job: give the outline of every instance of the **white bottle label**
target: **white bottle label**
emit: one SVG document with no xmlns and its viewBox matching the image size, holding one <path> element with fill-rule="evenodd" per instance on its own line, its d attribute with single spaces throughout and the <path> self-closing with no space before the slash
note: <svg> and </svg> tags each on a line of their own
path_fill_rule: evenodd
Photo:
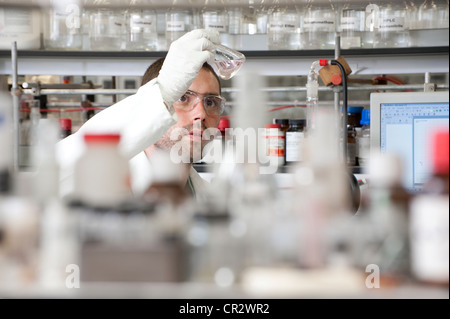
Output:
<svg viewBox="0 0 450 319">
<path fill-rule="evenodd" d="M 341 28 L 342 30 L 346 30 L 359 31 L 360 27 L 360 20 L 356 17 L 342 17 L 341 20 Z"/>
<path fill-rule="evenodd" d="M 13 33 L 17 34 L 22 33 L 33 33 L 32 27 L 32 23 L 33 19 L 31 10 L 27 10 L 9 9 L 11 10 L 2 9 L 0 17 L 0 27 L 1 25 L 0 32 L 3 33 Z"/>
<path fill-rule="evenodd" d="M 333 32 L 335 29 L 335 20 L 330 18 L 325 18 L 316 17 L 312 18 L 305 18 L 303 24 L 303 28 L 307 31 L 317 31 L 319 30 L 324 31 L 328 31 Z"/>
<path fill-rule="evenodd" d="M 301 153 L 303 148 L 304 138 L 305 137 L 303 132 L 286 132 L 286 162 L 291 162 L 302 161 L 303 159 L 302 153 Z"/>
<path fill-rule="evenodd" d="M 153 25 L 154 25 L 154 21 L 150 18 L 144 18 L 137 16 L 132 16 L 130 19 L 130 28 L 132 32 L 141 32 L 149 30 L 151 30 Z"/>
<path fill-rule="evenodd" d="M 166 24 L 166 31 L 171 32 L 184 32 L 185 30 L 185 22 L 183 21 L 167 21 Z"/>
<path fill-rule="evenodd" d="M 388 17 L 380 18 L 379 21 L 379 31 L 387 32 L 398 31 L 404 31 L 405 29 L 405 18 L 401 17 L 397 17 L 391 16 L 393 17 Z"/>
<path fill-rule="evenodd" d="M 293 23 L 278 21 L 280 22 L 273 22 L 269 24 L 269 30 L 272 32 L 286 32 L 286 33 L 290 32 L 294 32 L 296 29 L 295 23 L 294 25 Z"/>
</svg>

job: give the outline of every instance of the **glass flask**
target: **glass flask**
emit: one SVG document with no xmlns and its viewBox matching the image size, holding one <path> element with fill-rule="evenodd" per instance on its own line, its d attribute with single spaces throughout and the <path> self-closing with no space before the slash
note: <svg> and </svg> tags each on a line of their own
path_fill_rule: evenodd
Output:
<svg viewBox="0 0 450 319">
<path fill-rule="evenodd" d="M 374 45 L 375 48 L 386 48 L 409 47 L 409 30 L 407 25 L 406 16 L 407 10 L 404 2 L 402 1 L 397 2 L 387 1 L 380 1 L 378 5 L 379 9 L 378 14 L 378 22 L 375 34 Z"/>
<path fill-rule="evenodd" d="M 334 6 L 331 1 L 314 3 L 314 0 L 308 0 L 308 2 L 302 16 L 303 16 L 301 38 L 301 47 L 304 49 L 308 49 L 312 50 L 317 49 L 334 49 L 335 45 L 336 19 L 336 11 Z"/>
<path fill-rule="evenodd" d="M 151 9 L 152 2 L 148 0 L 136 0 L 132 2 L 129 10 L 127 11 L 126 18 L 127 37 L 126 46 L 127 50 L 146 51 L 156 51 L 157 47 L 157 16 L 155 10 Z"/>
<path fill-rule="evenodd" d="M 89 27 L 90 49 L 96 51 L 117 51 L 122 49 L 124 45 L 125 27 L 125 10 L 120 8 L 118 0 L 103 0 L 99 1 L 94 1 L 94 3 L 89 10 Z"/>
<path fill-rule="evenodd" d="M 362 44 L 361 42 L 362 32 L 364 28 L 365 7 L 359 3 L 353 3 L 347 0 L 344 4 L 340 12 L 340 19 L 341 41 L 341 48 L 345 49 L 354 48 L 360 48 Z"/>
<path fill-rule="evenodd" d="M 193 29 L 194 24 L 193 14 L 192 10 L 173 7 L 166 13 L 166 32 L 165 30 L 166 42 L 167 48 L 169 48 L 171 43 Z"/>
<path fill-rule="evenodd" d="M 295 50 L 300 48 L 300 15 L 295 5 L 281 5 L 278 0 L 277 0 L 271 8 L 269 8 L 268 17 L 267 35 L 268 41 L 268 46 L 269 50 Z"/>
<path fill-rule="evenodd" d="M 44 47 L 46 49 L 71 50 L 78 50 L 82 48 L 81 17 L 81 9 L 79 1 L 75 0 L 54 1 L 53 0 L 49 9 L 50 10 L 44 12 L 44 17 L 43 21 L 44 25 L 43 33 Z"/>
<path fill-rule="evenodd" d="M 216 53 L 215 57 L 214 66 L 220 78 L 227 80 L 231 78 L 239 71 L 246 59 L 245 55 L 237 51 L 223 45 L 217 43 L 216 48 Z"/>
</svg>

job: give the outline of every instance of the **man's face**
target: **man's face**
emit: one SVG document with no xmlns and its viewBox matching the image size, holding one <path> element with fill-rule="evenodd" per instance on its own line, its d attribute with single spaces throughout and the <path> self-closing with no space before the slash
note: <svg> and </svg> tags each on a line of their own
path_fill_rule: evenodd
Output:
<svg viewBox="0 0 450 319">
<path fill-rule="evenodd" d="M 178 118 L 178 122 L 169 129 L 155 144 L 158 148 L 164 149 L 169 151 L 175 145 L 181 143 L 183 149 L 190 151 L 190 161 L 201 159 L 201 153 L 204 147 L 211 140 L 202 140 L 203 131 L 208 128 L 217 128 L 220 119 L 220 115 L 210 115 L 206 113 L 202 100 L 196 104 L 192 110 L 188 111 L 182 110 L 175 108 Z M 212 94 L 215 95 L 220 95 L 220 87 L 217 79 L 209 70 L 202 68 L 188 90 L 196 93 L 201 96 Z"/>
</svg>

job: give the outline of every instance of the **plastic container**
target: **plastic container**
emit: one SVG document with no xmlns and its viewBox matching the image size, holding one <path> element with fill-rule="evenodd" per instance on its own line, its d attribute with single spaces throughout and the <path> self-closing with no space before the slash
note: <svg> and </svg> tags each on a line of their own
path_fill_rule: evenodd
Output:
<svg viewBox="0 0 450 319">
<path fill-rule="evenodd" d="M 85 134 L 84 139 L 86 148 L 84 152 L 77 161 L 75 167 L 75 199 L 88 206 L 98 208 L 115 208 L 130 198 L 131 194 L 129 177 L 130 177 L 128 160 L 119 152 L 118 146 L 120 139 L 120 134 Z"/>
</svg>

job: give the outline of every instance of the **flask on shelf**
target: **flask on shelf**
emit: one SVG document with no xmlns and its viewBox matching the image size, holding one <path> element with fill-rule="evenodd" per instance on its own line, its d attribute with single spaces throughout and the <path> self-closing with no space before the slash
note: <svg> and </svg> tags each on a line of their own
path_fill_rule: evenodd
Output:
<svg viewBox="0 0 450 319">
<path fill-rule="evenodd" d="M 84 135 L 84 139 L 86 147 L 84 152 L 77 160 L 75 165 L 74 182 L 74 190 L 73 199 L 85 205 L 96 208 L 116 208 L 127 201 L 131 197 L 130 180 L 128 161 L 120 152 L 118 146 L 120 139 L 120 134 L 106 134 L 90 133 Z"/>
<path fill-rule="evenodd" d="M 189 31 L 193 30 L 194 26 L 194 16 L 192 10 L 179 7 L 176 5 L 177 0 L 173 0 L 173 4 L 169 10 L 165 13 L 166 27 L 165 31 L 166 45 L 168 49 L 171 43 L 179 38 Z"/>
<path fill-rule="evenodd" d="M 337 12 L 333 4 L 330 0 L 326 1 L 319 1 L 309 0 L 302 14 L 303 17 L 301 33 L 301 48 L 310 50 L 327 49 L 334 49 L 335 47 L 336 20 Z"/>
<path fill-rule="evenodd" d="M 375 48 L 386 48 L 409 47 L 410 43 L 408 25 L 406 20 L 407 12 L 405 3 L 402 1 L 395 2 L 382 0 L 378 2 L 378 22 L 375 34 L 374 45 Z"/>
<path fill-rule="evenodd" d="M 89 27 L 90 49 L 94 51 L 118 51 L 124 49 L 125 45 L 125 13 L 124 9 L 120 7 L 120 0 L 98 0 L 86 4 L 90 20 L 89 21 Z"/>
<path fill-rule="evenodd" d="M 362 32 L 364 31 L 365 13 L 365 7 L 360 3 L 354 3 L 348 0 L 347 0 L 342 7 L 340 11 L 340 17 L 339 28 L 341 31 L 341 48 L 345 49 L 354 48 L 361 48 L 362 42 Z"/>
<path fill-rule="evenodd" d="M 0 7 L 0 50 L 11 50 L 11 42 L 17 42 L 17 50 L 37 50 L 41 49 L 41 28 L 42 22 L 40 9 L 36 7 L 29 8 L 22 5 L 18 6 L 4 6 Z"/>
<path fill-rule="evenodd" d="M 43 13 L 43 32 L 44 48 L 51 50 L 80 50 L 82 46 L 81 17 L 81 9 L 79 0 L 67 0 L 61 1 L 51 0 L 51 8 Z"/>
<path fill-rule="evenodd" d="M 127 50 L 142 51 L 157 51 L 157 18 L 156 11 L 152 9 L 152 4 L 151 0 L 135 0 L 131 2 L 126 14 L 126 21 L 127 35 L 126 48 Z"/>
<path fill-rule="evenodd" d="M 269 50 L 295 50 L 300 48 L 300 15 L 297 7 L 293 3 L 281 4 L 279 0 L 275 0 L 274 4 L 268 9 L 268 25 L 267 30 L 268 46 Z"/>
</svg>

